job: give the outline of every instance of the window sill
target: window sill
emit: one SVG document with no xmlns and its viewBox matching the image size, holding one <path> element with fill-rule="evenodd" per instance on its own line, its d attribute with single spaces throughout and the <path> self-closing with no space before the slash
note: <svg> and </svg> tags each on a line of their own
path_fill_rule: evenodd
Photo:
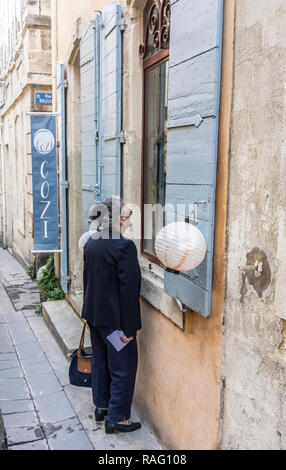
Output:
<svg viewBox="0 0 286 470">
<path fill-rule="evenodd" d="M 141 296 L 155 308 L 163 314 L 167 318 L 172 321 L 175 325 L 184 330 L 184 313 L 180 311 L 179 307 L 174 299 L 164 292 L 164 270 L 157 265 L 153 264 L 147 259 L 142 256 L 139 259 L 142 275 L 142 281 Z M 78 292 L 70 295 L 69 300 L 77 314 L 80 316 L 82 307 L 83 297 L 83 292 Z M 148 268 L 151 264 L 152 269 Z"/>
<path fill-rule="evenodd" d="M 142 273 L 142 281 L 141 296 L 164 315 L 180 328 L 184 330 L 184 313 L 180 311 L 179 307 L 174 299 L 164 292 L 164 270 L 160 267 L 151 262 L 143 256 L 140 256 L 139 261 Z"/>
</svg>

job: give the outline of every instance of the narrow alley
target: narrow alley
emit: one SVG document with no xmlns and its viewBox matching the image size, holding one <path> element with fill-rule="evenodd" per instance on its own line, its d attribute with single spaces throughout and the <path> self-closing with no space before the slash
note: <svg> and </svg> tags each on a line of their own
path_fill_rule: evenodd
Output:
<svg viewBox="0 0 286 470">
<path fill-rule="evenodd" d="M 36 314 L 35 310 L 40 301 L 36 283 L 30 279 L 23 268 L 7 251 L 0 248 L 0 408 L 2 412 L 7 445 L 9 450 L 125 450 L 146 450 L 161 449 L 145 426 L 133 435 L 105 435 L 103 424 L 96 424 L 94 417 L 94 408 L 92 404 L 91 389 L 78 388 L 69 384 L 68 370 L 69 364 L 47 327 L 42 317 Z M 137 418 L 134 411 L 133 418 Z"/>
<path fill-rule="evenodd" d="M 235 450 L 286 450 L 286 155 L 285 148 L 286 122 L 286 0 L 0 0 L 0 449 L 67 449 L 115 451 L 141 450 L 161 453 L 198 451 Z M 69 358 L 79 346 L 85 320 L 89 325 L 82 354 L 73 354 L 73 373 L 69 374 Z"/>
</svg>

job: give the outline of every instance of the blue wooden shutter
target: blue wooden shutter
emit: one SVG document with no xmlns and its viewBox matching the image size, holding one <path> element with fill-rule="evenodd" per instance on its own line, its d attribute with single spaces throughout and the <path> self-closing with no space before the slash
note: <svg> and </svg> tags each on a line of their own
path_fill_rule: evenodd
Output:
<svg viewBox="0 0 286 470">
<path fill-rule="evenodd" d="M 82 156 L 82 192 L 83 214 L 83 230 L 88 231 L 88 216 L 90 207 L 93 205 L 98 194 L 98 171 L 97 167 L 98 135 L 98 107 L 99 107 L 97 90 L 98 88 L 98 67 L 96 67 L 96 62 L 98 58 L 99 45 L 97 41 L 96 26 L 96 22 L 92 21 L 81 41 L 80 50 L 80 72 L 81 94 L 81 134 Z"/>
<path fill-rule="evenodd" d="M 60 170 L 60 205 L 61 249 L 61 258 L 60 262 L 61 268 L 60 278 L 63 291 L 66 293 L 68 292 L 68 257 L 67 234 L 67 192 L 68 188 L 66 166 L 66 119 L 65 80 L 65 72 L 63 63 L 57 63 L 57 87 L 58 109 L 59 115 L 58 126 L 60 146 L 59 154 L 60 154 L 59 162 Z"/>
<path fill-rule="evenodd" d="M 102 11 L 91 23 L 81 42 L 80 53 L 81 88 L 82 162 L 83 229 L 88 230 L 88 211 L 95 201 L 99 202 L 109 197 L 120 196 L 121 180 L 121 117 L 122 85 L 121 81 L 122 71 L 122 13 L 121 6 L 116 3 L 110 3 L 104 7 Z"/>
<path fill-rule="evenodd" d="M 120 142 L 121 124 L 121 119 L 122 81 L 122 33 L 121 29 L 122 19 L 122 13 L 121 6 L 116 3 L 110 3 L 105 6 L 102 11 L 102 59 L 101 63 L 102 67 L 102 168 L 102 182 L 101 195 L 102 199 L 114 196 L 120 196 L 121 166 L 121 146 Z"/>
<path fill-rule="evenodd" d="M 207 318 L 211 312 L 211 304 L 214 230 L 216 177 L 218 142 L 218 132 L 221 62 L 223 10 L 223 0 L 178 0 L 172 2 L 170 48 L 170 61 L 168 127 L 167 179 L 166 203 L 175 205 L 180 204 L 197 204 L 198 212 L 198 227 L 206 237 L 208 251 L 204 262 L 195 270 L 178 275 L 165 271 L 165 291 L 170 295 L 179 299 L 188 307 Z M 180 220 L 190 214 L 177 210 L 177 216 Z"/>
</svg>

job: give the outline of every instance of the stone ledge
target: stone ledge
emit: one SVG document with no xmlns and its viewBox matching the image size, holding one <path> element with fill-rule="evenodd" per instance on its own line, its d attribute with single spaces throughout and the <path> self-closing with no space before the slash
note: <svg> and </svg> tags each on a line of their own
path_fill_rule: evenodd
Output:
<svg viewBox="0 0 286 470">
<path fill-rule="evenodd" d="M 69 301 L 72 307 L 78 316 L 80 317 L 81 315 L 83 303 L 83 292 L 79 293 L 79 292 L 74 294 L 70 294 L 69 299 Z"/>
<path fill-rule="evenodd" d="M 185 319 L 183 311 L 181 312 L 175 300 L 164 291 L 164 273 L 163 269 L 151 263 L 141 256 L 139 259 L 142 273 L 142 281 L 141 296 L 155 308 L 182 330 L 184 330 Z M 152 268 L 150 271 L 150 264 Z"/>
<path fill-rule="evenodd" d="M 60 300 L 62 301 L 47 302 L 43 303 L 43 317 L 45 322 L 58 344 L 64 354 L 66 355 L 71 353 L 78 348 L 83 327 L 83 323 L 66 300 Z M 91 351 L 91 346 L 89 332 L 87 328 L 85 343 L 85 349 L 89 354 Z"/>
</svg>

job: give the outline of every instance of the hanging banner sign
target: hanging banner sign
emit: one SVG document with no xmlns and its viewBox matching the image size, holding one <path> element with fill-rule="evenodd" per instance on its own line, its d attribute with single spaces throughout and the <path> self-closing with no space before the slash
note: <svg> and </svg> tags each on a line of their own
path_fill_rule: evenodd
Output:
<svg viewBox="0 0 286 470">
<path fill-rule="evenodd" d="M 58 205 L 57 182 L 57 161 L 56 138 L 56 120 L 55 116 L 31 116 L 32 163 L 33 187 L 33 212 L 34 234 L 34 251 L 49 251 L 58 250 Z"/>
</svg>

